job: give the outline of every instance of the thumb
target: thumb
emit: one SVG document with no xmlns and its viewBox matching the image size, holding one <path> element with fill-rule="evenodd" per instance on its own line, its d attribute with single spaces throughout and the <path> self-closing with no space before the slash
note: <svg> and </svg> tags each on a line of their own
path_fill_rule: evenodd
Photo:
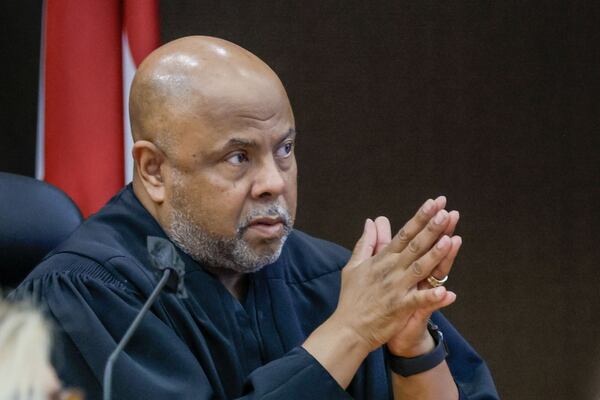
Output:
<svg viewBox="0 0 600 400">
<path fill-rule="evenodd" d="M 415 311 L 414 316 L 418 319 L 426 320 L 433 312 L 450 305 L 456 300 L 456 293 L 447 290 L 443 285 L 439 287 L 430 289 L 418 290 L 411 292 L 408 302 Z"/>
<path fill-rule="evenodd" d="M 377 234 L 374 222 L 370 219 L 366 219 L 364 229 L 362 235 L 357 242 L 354 248 L 352 256 L 348 264 L 357 265 L 364 261 L 372 256 L 376 246 L 377 240 Z"/>
</svg>

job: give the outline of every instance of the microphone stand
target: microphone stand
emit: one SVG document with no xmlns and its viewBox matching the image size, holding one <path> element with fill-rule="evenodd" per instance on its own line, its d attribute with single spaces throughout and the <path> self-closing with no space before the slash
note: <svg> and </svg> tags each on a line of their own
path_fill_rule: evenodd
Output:
<svg viewBox="0 0 600 400">
<path fill-rule="evenodd" d="M 170 241 L 165 238 L 153 236 L 147 236 L 147 248 L 150 258 L 151 263 L 158 271 L 162 271 L 162 277 L 141 309 L 138 313 L 113 352 L 111 353 L 105 366 L 103 380 L 103 400 L 111 400 L 112 384 L 112 374 L 115 363 L 119 355 L 124 349 L 139 326 L 142 320 L 154 303 L 165 286 L 175 292 L 178 298 L 183 299 L 187 298 L 187 294 L 184 283 L 185 268 L 185 264 L 180 258 L 174 245 Z"/>
<path fill-rule="evenodd" d="M 163 274 L 161 279 L 124 335 L 113 352 L 110 355 L 104 370 L 103 383 L 103 400 L 111 400 L 112 376 L 112 371 L 118 356 L 128 343 L 140 323 L 147 312 L 151 307 L 162 290 L 169 280 L 170 274 L 176 272 L 170 269 L 164 269 Z"/>
</svg>

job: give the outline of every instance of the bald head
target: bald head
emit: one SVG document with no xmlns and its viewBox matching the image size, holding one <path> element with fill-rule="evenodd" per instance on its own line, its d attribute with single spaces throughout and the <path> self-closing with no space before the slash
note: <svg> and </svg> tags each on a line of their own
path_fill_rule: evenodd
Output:
<svg viewBox="0 0 600 400">
<path fill-rule="evenodd" d="M 221 118 L 226 118 L 233 112 L 247 115 L 260 120 L 269 119 L 282 102 L 288 102 L 285 91 L 278 77 L 265 63 L 248 51 L 230 42 L 217 38 L 201 36 L 190 36 L 170 42 L 151 53 L 140 66 L 132 84 L 129 102 L 133 141 L 148 140 L 167 151 L 177 140 L 178 125 L 189 118 L 202 119 L 206 124 L 218 125 Z"/>
</svg>

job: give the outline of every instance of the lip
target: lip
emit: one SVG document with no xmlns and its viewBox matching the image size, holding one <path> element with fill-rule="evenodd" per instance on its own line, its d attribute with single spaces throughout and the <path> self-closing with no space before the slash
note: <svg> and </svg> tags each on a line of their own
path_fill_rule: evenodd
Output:
<svg viewBox="0 0 600 400">
<path fill-rule="evenodd" d="M 253 233 L 264 238 L 269 238 L 280 237 L 283 232 L 283 223 L 282 219 L 278 218 L 259 218 L 252 221 L 248 225 L 248 230 L 252 230 Z"/>
</svg>

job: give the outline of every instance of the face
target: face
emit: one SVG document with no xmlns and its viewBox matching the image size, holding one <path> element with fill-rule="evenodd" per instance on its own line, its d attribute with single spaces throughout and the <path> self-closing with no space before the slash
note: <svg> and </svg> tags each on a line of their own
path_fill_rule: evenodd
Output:
<svg viewBox="0 0 600 400">
<path fill-rule="evenodd" d="M 257 102 L 256 106 L 248 103 L 219 107 L 208 116 L 196 118 L 190 116 L 180 119 L 178 140 L 169 156 L 170 172 L 166 178 L 168 217 L 167 232 L 171 239 L 196 260 L 212 268 L 225 268 L 239 272 L 253 272 L 277 259 L 295 218 L 297 188 L 296 184 L 297 170 L 294 152 L 295 136 L 293 115 L 286 96 L 278 96 L 270 101 Z"/>
</svg>

